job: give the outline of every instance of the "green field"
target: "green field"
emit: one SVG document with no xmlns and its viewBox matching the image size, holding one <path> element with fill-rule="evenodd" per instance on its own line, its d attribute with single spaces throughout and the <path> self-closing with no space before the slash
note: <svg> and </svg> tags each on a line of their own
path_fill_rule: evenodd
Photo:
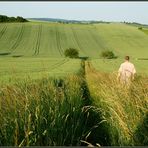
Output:
<svg viewBox="0 0 148 148">
<path fill-rule="evenodd" d="M 127 54 L 134 58 L 147 58 L 147 52 L 148 48 L 147 46 L 148 40 L 148 36 L 144 33 L 140 31 L 137 27 L 130 26 L 122 24 L 95 24 L 90 25 L 76 24 L 66 24 L 50 23 L 31 22 L 27 23 L 8 23 L 0 24 L 0 56 L 29 56 L 52 57 L 63 57 L 63 51 L 67 48 L 76 48 L 80 51 L 80 56 L 87 56 L 93 58 L 98 58 L 101 50 L 107 49 L 112 50 L 120 57 L 121 57 Z"/>
<path fill-rule="evenodd" d="M 121 23 L 97 24 L 67 24 L 43 22 L 29 22 L 27 23 L 1 23 L 0 26 L 0 146 L 88 146 L 132 146 L 136 145 L 141 146 L 148 145 L 148 129 L 147 125 L 148 117 L 148 38 L 147 30 L 141 30 L 134 26 L 126 25 Z M 136 68 L 137 74 L 133 82 L 130 86 L 124 86 L 117 81 L 117 72 L 120 65 L 123 61 L 125 55 L 129 55 Z M 65 58 L 63 53 L 68 48 L 74 48 L 78 49 L 80 58 L 75 59 Z M 116 59 L 104 59 L 100 58 L 100 53 L 105 50 L 110 50 L 114 52 L 117 57 Z"/>
<path fill-rule="evenodd" d="M 57 58 L 48 58 L 32 57 L 28 57 L 14 58 L 6 57 L 0 59 L 0 82 L 4 84 L 5 83 L 11 82 L 15 82 L 16 79 L 20 80 L 23 79 L 31 78 L 32 79 L 40 79 L 43 77 L 52 77 L 56 78 L 66 76 L 72 74 L 78 74 L 80 70 L 80 63 L 81 63 L 79 59 L 75 59 Z"/>
<path fill-rule="evenodd" d="M 121 62 L 125 55 L 129 55 L 135 64 L 139 73 L 148 73 L 147 66 L 147 61 L 140 61 L 135 59 L 142 58 L 148 58 L 148 35 L 143 32 L 136 27 L 118 23 L 102 24 L 91 24 L 87 25 L 81 24 L 61 24 L 57 23 L 37 22 L 30 22 L 28 23 L 4 23 L 0 24 L 0 59 L 1 69 L 0 73 L 1 77 L 0 79 L 7 79 L 11 74 L 15 73 L 21 77 L 23 76 L 23 72 L 26 76 L 29 73 L 35 77 L 34 75 L 41 73 L 44 71 L 48 72 L 51 76 L 52 71 L 54 76 L 55 72 L 56 73 L 63 75 L 63 73 L 74 72 L 79 71 L 78 64 L 80 60 L 70 60 L 63 64 L 64 57 L 63 53 L 65 49 L 70 48 L 77 48 L 79 51 L 80 57 L 88 57 L 92 59 L 93 63 L 97 63 L 95 67 L 107 71 L 116 71 Z M 118 56 L 118 59 L 110 62 L 106 62 L 99 60 L 101 51 L 106 50 L 106 49 L 111 50 Z M 52 70 L 55 64 L 56 69 L 56 64 L 61 66 L 60 67 L 59 71 Z M 72 66 L 76 64 L 77 62 L 76 66 Z M 45 64 L 42 66 L 40 65 Z"/>
</svg>

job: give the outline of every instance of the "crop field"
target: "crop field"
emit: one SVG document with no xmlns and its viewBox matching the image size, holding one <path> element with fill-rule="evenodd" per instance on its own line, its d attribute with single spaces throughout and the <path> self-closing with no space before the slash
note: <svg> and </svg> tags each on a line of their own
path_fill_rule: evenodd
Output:
<svg viewBox="0 0 148 148">
<path fill-rule="evenodd" d="M 0 51 L 1 65 L 6 65 L 1 67 L 1 79 L 7 79 L 7 75 L 11 75 L 12 69 L 17 65 L 19 65 L 19 75 L 21 78 L 23 73 L 31 72 L 35 74 L 34 69 L 37 69 L 38 73 L 41 72 L 44 66 L 41 66 L 42 57 L 47 63 L 45 64 L 48 68 L 48 71 L 50 71 L 50 64 L 53 65 L 52 62 L 55 57 L 55 63 L 63 60 L 64 56 L 64 50 L 68 48 L 75 48 L 79 50 L 80 57 L 89 57 L 92 61 L 96 68 L 103 68 L 108 71 L 116 71 L 118 67 L 122 61 L 120 59 L 124 58 L 125 55 L 130 55 L 134 61 L 136 65 L 138 72 L 143 73 L 147 73 L 147 61 L 141 61 L 135 59 L 142 58 L 147 58 L 148 52 L 148 45 L 147 47 L 148 40 L 148 36 L 143 32 L 136 27 L 118 23 L 102 24 L 91 24 L 87 25 L 81 24 L 61 24 L 57 23 L 37 22 L 31 22 L 27 23 L 4 23 L 0 24 Z M 101 51 L 109 49 L 113 51 L 118 56 L 118 60 L 114 60 L 111 62 L 105 62 L 99 59 Z M 74 71 L 79 71 L 79 68 L 72 66 L 70 60 L 65 66 L 64 64 L 64 69 L 60 70 L 61 73 L 67 72 L 66 67 L 73 69 L 78 69 Z M 30 66 L 30 71 L 25 71 L 25 66 L 28 70 Z M 10 64 L 9 64 L 11 60 L 15 65 Z M 109 66 L 113 63 L 115 63 L 114 66 Z M 52 59 L 51 61 L 45 60 L 46 59 Z M 34 66 L 32 65 L 35 63 L 39 63 Z M 77 61 L 76 63 L 79 63 L 80 60 Z M 55 74 L 54 70 L 51 71 Z M 7 61 L 9 62 L 7 66 Z M 13 71 L 18 71 L 17 69 Z M 25 59 L 25 62 L 22 61 Z"/>
<path fill-rule="evenodd" d="M 29 22 L 27 23 L 1 23 L 0 26 L 0 146 L 92 146 L 141 146 L 148 145 L 148 128 L 147 124 L 148 118 L 148 36 L 146 29 L 141 30 L 134 26 L 126 25 L 121 23 L 97 24 L 69 24 L 41 22 Z M 124 86 L 117 81 L 117 72 L 120 65 L 123 61 L 125 55 L 129 55 L 136 68 L 137 74 L 134 81 L 129 86 Z M 76 48 L 79 52 L 79 58 L 75 59 L 65 58 L 64 51 L 68 48 Z M 110 50 L 114 52 L 117 57 L 116 59 L 104 59 L 100 57 L 101 52 L 105 50 Z"/>
<path fill-rule="evenodd" d="M 18 80 L 29 78 L 34 79 L 39 79 L 43 77 L 49 77 L 47 76 L 56 77 L 61 77 L 72 74 L 76 74 L 79 73 L 81 67 L 80 63 L 81 64 L 80 60 L 76 59 L 72 59 L 60 58 L 61 59 L 55 58 L 36 58 L 38 57 L 16 58 L 9 57 L 7 58 L 1 58 L 0 61 L 0 82 L 4 84 L 10 82 L 15 82 L 16 78 Z"/>
<path fill-rule="evenodd" d="M 147 46 L 148 40 L 148 36 L 136 27 L 126 25 L 122 24 L 95 24 L 90 25 L 76 24 L 66 24 L 50 23 L 32 22 L 27 23 L 22 23 L 24 24 L 16 23 L 8 23 L 0 24 L 0 56 L 31 56 L 54 57 L 64 57 L 63 53 L 66 48 L 76 48 L 80 51 L 80 56 L 85 56 L 93 58 L 98 58 L 101 51 L 107 49 L 112 50 L 120 57 L 124 56 L 125 54 L 130 55 L 135 58 L 147 58 L 147 52 L 148 48 Z"/>
<path fill-rule="evenodd" d="M 117 56 L 122 57 L 126 56 L 124 55 L 129 55 L 134 58 L 147 58 L 147 48 L 148 36 L 144 33 L 140 31 L 137 27 L 130 26 L 122 24 L 112 24 L 108 25 L 108 24 L 106 25 L 96 25 L 96 28 L 99 33 L 101 37 L 105 39 L 105 42 L 109 48 L 110 49 L 114 51 L 116 51 Z"/>
</svg>

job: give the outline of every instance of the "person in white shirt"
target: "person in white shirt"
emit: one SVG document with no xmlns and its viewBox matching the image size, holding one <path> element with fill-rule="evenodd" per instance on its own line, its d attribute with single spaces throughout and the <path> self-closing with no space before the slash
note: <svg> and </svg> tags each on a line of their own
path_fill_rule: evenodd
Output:
<svg viewBox="0 0 148 148">
<path fill-rule="evenodd" d="M 119 70 L 118 69 L 118 74 L 117 79 L 121 82 L 125 84 L 130 83 L 133 79 L 134 81 L 134 76 L 136 72 L 136 70 L 134 64 L 133 64 L 130 62 L 129 61 L 130 57 L 129 56 L 125 56 L 125 62 L 121 64 Z"/>
</svg>

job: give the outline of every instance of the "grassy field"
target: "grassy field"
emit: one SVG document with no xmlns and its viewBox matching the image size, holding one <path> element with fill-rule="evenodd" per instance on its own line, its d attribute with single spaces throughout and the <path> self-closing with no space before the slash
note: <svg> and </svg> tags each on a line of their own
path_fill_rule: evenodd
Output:
<svg viewBox="0 0 148 148">
<path fill-rule="evenodd" d="M 49 146 L 78 146 L 87 145 L 110 146 L 108 145 L 118 146 L 148 145 L 147 125 L 148 105 L 147 107 L 148 99 L 148 77 L 137 77 L 130 87 L 120 85 L 116 80 L 116 75 L 97 71 L 87 62 L 84 63 L 81 63 L 81 69 L 79 74 L 75 75 L 72 74 L 66 77 L 54 78 L 45 77 L 39 80 L 30 79 L 29 81 L 15 81 L 15 83 L 1 86 L 0 93 L 0 145 L 11 146 L 11 145 L 20 146 Z"/>
<path fill-rule="evenodd" d="M 127 54 L 135 58 L 147 58 L 147 54 L 148 46 L 147 48 L 148 36 L 142 32 L 136 27 L 126 25 L 117 23 L 113 24 L 97 24 L 95 25 L 71 24 L 45 23 L 41 22 L 30 22 L 28 23 L 8 23 L 0 24 L 0 55 L 7 56 L 30 56 L 53 57 L 63 57 L 63 51 L 67 48 L 76 48 L 80 51 L 80 56 L 87 56 L 93 58 L 98 58 L 101 51 L 105 49 L 113 50 L 117 55 L 117 56 L 121 57 Z"/>
<path fill-rule="evenodd" d="M 148 143 L 147 123 L 148 111 L 148 77 L 141 76 L 136 78 L 133 83 L 129 86 L 123 86 L 119 83 L 117 82 L 116 75 L 112 73 L 112 74 L 97 71 L 90 62 L 86 62 L 86 78 L 91 97 L 92 97 L 92 101 L 94 106 L 98 107 L 101 111 L 102 112 L 102 116 L 106 122 L 106 127 L 107 131 L 104 131 L 109 134 L 109 138 L 107 141 L 110 145 L 114 146 L 119 145 L 129 146 L 130 145 L 147 145 Z"/>
<path fill-rule="evenodd" d="M 55 77 L 53 78 L 63 77 L 72 74 L 78 74 L 80 70 L 81 66 L 81 62 L 79 59 L 75 59 L 57 58 L 49 58 L 43 57 L 45 58 L 37 57 L 26 57 L 16 58 L 10 57 L 0 58 L 0 80 L 1 84 L 9 83 L 14 82 L 17 80 L 30 79 L 39 79 L 43 77 Z"/>
<path fill-rule="evenodd" d="M 29 73 L 34 77 L 39 77 L 42 73 L 46 71 L 50 75 L 62 75 L 66 73 L 70 73 L 79 71 L 78 64 L 80 60 L 77 61 L 75 60 L 64 62 L 64 55 L 63 53 L 65 49 L 70 48 L 77 48 L 79 51 L 81 57 L 89 57 L 92 61 L 94 65 L 97 69 L 113 72 L 116 71 L 121 62 L 125 55 L 128 55 L 132 58 L 139 73 L 148 73 L 147 66 L 147 61 L 140 61 L 135 59 L 142 58 L 147 58 L 148 52 L 148 48 L 147 44 L 148 40 L 148 36 L 143 32 L 136 27 L 118 23 L 102 24 L 92 24 L 88 25 L 80 24 L 65 24 L 42 22 L 30 22 L 28 23 L 4 23 L 0 24 L 0 63 L 1 67 L 0 76 L 1 76 L 0 80 L 9 81 L 10 77 L 9 76 L 16 74 L 16 77 L 22 77 L 28 75 Z M 106 50 L 112 50 L 119 58 L 110 62 L 104 62 L 104 60 L 99 60 L 101 51 Z M 114 64 L 112 67 L 112 62 Z"/>
<path fill-rule="evenodd" d="M 99 121 L 93 122 L 90 115 L 93 110 L 97 113 L 94 108 L 92 111 L 91 106 L 86 106 L 85 107 L 86 103 L 83 99 L 82 79 L 75 75 L 71 75 L 62 81 L 53 79 L 43 79 L 39 81 L 33 81 L 30 83 L 17 83 L 14 85 L 7 85 L 1 89 L 0 105 L 0 145 L 10 146 L 14 145 L 15 146 L 60 146 L 81 145 L 81 140 L 85 140 L 90 132 L 92 127 L 97 125 Z M 58 87 L 60 82 L 62 87 Z"/>
<path fill-rule="evenodd" d="M 100 24 L 66 24 L 42 22 L 30 22 L 28 23 L 1 23 L 0 26 L 0 146 L 78 146 L 91 145 L 100 146 L 119 146 L 148 145 L 147 123 L 148 119 L 148 65 L 148 60 L 138 60 L 141 58 L 148 59 L 148 38 L 147 31 L 139 30 L 138 27 L 118 23 Z M 125 55 L 129 55 L 136 68 L 137 74 L 134 81 L 129 87 L 123 86 L 117 82 L 116 78 L 118 69 Z M 64 50 L 68 48 L 78 48 L 81 57 L 77 59 L 64 58 Z M 105 49 L 113 51 L 118 58 L 116 59 L 100 59 L 100 53 Z M 89 60 L 84 60 L 87 56 Z"/>
<path fill-rule="evenodd" d="M 122 57 L 123 57 L 126 55 L 128 55 L 133 58 L 147 58 L 148 52 L 147 48 L 148 36 L 144 33 L 142 32 L 136 27 L 131 26 L 123 24 L 105 24 L 107 25 L 101 24 L 103 25 L 96 25 L 96 28 L 99 34 L 103 39 L 104 37 L 105 43 L 109 48 L 110 49 L 116 52 L 117 56 Z"/>
</svg>

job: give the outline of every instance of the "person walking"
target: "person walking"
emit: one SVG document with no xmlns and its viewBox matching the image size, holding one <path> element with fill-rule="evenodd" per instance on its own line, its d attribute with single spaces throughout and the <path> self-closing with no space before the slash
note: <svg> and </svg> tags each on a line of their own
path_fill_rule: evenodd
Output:
<svg viewBox="0 0 148 148">
<path fill-rule="evenodd" d="M 118 72 L 117 80 L 124 84 L 130 84 L 131 81 L 134 80 L 134 77 L 136 73 L 136 70 L 134 64 L 133 65 L 130 61 L 129 63 L 130 57 L 129 56 L 125 56 L 125 62 L 121 64 L 119 69 Z"/>
</svg>

